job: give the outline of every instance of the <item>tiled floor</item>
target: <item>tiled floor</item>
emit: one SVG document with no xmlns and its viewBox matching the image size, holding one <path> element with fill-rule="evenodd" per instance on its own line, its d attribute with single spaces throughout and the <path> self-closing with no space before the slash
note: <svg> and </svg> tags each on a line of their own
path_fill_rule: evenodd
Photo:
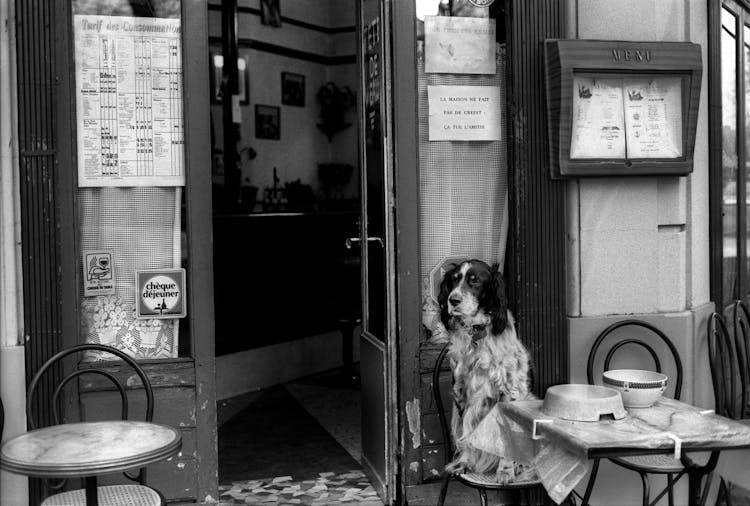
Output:
<svg viewBox="0 0 750 506">
<path fill-rule="evenodd" d="M 381 502 L 359 466 L 361 455 L 360 424 L 360 391 L 342 382 L 335 372 L 310 378 L 221 401 L 218 406 L 219 430 L 220 505 L 250 504 L 277 504 L 324 505 L 353 504 L 381 506 Z"/>
<path fill-rule="evenodd" d="M 370 506 L 382 506 L 382 502 L 378 498 L 376 493 L 364 475 L 360 470 L 354 470 L 346 473 L 341 474 L 322 472 L 316 478 L 294 481 L 291 476 L 276 477 L 271 479 L 242 481 L 220 486 L 220 505 L 250 504 L 307 505 L 323 505 L 354 504 Z"/>
</svg>

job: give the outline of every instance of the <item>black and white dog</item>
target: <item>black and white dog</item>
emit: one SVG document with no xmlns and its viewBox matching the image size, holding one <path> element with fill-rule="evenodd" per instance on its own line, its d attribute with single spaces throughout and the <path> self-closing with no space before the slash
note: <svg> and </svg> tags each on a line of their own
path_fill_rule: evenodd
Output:
<svg viewBox="0 0 750 506">
<path fill-rule="evenodd" d="M 497 473 L 498 481 L 507 483 L 525 472 L 512 462 L 501 457 L 469 447 L 464 441 L 497 402 L 527 399 L 531 398 L 529 380 L 529 354 L 517 336 L 512 315 L 508 309 L 504 282 L 497 266 L 491 267 L 479 260 L 474 259 L 457 264 L 443 276 L 438 299 L 441 310 L 441 320 L 447 331 L 450 341 L 448 354 L 454 375 L 452 429 L 453 438 L 457 448 L 455 458 L 446 468 L 452 472 Z"/>
</svg>

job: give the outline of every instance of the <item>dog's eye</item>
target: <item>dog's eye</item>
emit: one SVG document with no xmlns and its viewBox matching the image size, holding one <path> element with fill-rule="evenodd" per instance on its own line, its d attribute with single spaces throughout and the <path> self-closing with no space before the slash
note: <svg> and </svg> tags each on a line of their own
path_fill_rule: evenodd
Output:
<svg viewBox="0 0 750 506">
<path fill-rule="evenodd" d="M 472 275 L 469 276 L 468 281 L 471 283 L 476 283 L 478 280 L 477 276 L 472 274 Z"/>
</svg>

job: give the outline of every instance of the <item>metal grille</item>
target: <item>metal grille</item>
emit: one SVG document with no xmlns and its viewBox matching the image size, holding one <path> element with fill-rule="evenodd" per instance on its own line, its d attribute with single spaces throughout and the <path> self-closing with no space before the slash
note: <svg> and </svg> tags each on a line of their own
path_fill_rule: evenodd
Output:
<svg viewBox="0 0 750 506">
<path fill-rule="evenodd" d="M 23 261 L 24 325 L 27 339 L 25 348 L 27 383 L 46 359 L 59 349 L 61 341 L 59 302 L 59 239 L 55 195 L 56 139 L 55 128 L 54 20 L 54 0 L 17 0 L 15 4 L 17 23 L 18 126 L 20 158 L 22 241 Z M 51 417 L 49 400 L 56 381 L 56 373 L 48 374 L 36 400 L 35 412 L 42 423 L 49 423 Z M 39 480 L 30 480 L 30 501 L 34 505 L 40 501 L 41 488 Z"/>
<path fill-rule="evenodd" d="M 565 252 L 565 182 L 550 180 L 547 159 L 547 127 L 545 119 L 544 73 L 541 43 L 548 38 L 562 37 L 562 4 L 555 0 L 541 0 L 537 2 L 511 1 L 509 61 L 509 104 L 512 129 L 509 146 L 509 166 L 512 172 L 510 185 L 511 203 L 511 238 L 508 252 L 509 288 L 515 308 L 520 335 L 532 354 L 535 366 L 536 394 L 543 393 L 548 386 L 568 381 L 569 354 L 566 325 Z"/>
</svg>

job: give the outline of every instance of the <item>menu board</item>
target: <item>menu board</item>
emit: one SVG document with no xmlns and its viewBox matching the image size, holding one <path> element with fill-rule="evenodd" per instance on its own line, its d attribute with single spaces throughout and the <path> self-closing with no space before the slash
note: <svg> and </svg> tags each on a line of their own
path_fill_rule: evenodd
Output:
<svg viewBox="0 0 750 506">
<path fill-rule="evenodd" d="M 570 159 L 621 159 L 678 158 L 682 156 L 682 79 L 678 77 L 643 77 L 608 79 L 579 76 L 573 76 L 573 120 L 570 153 Z"/>
<path fill-rule="evenodd" d="M 76 15 L 74 19 L 78 164 L 79 187 L 121 186 L 181 186 L 185 184 L 184 169 L 184 131 L 180 19 L 89 15 Z"/>
</svg>

